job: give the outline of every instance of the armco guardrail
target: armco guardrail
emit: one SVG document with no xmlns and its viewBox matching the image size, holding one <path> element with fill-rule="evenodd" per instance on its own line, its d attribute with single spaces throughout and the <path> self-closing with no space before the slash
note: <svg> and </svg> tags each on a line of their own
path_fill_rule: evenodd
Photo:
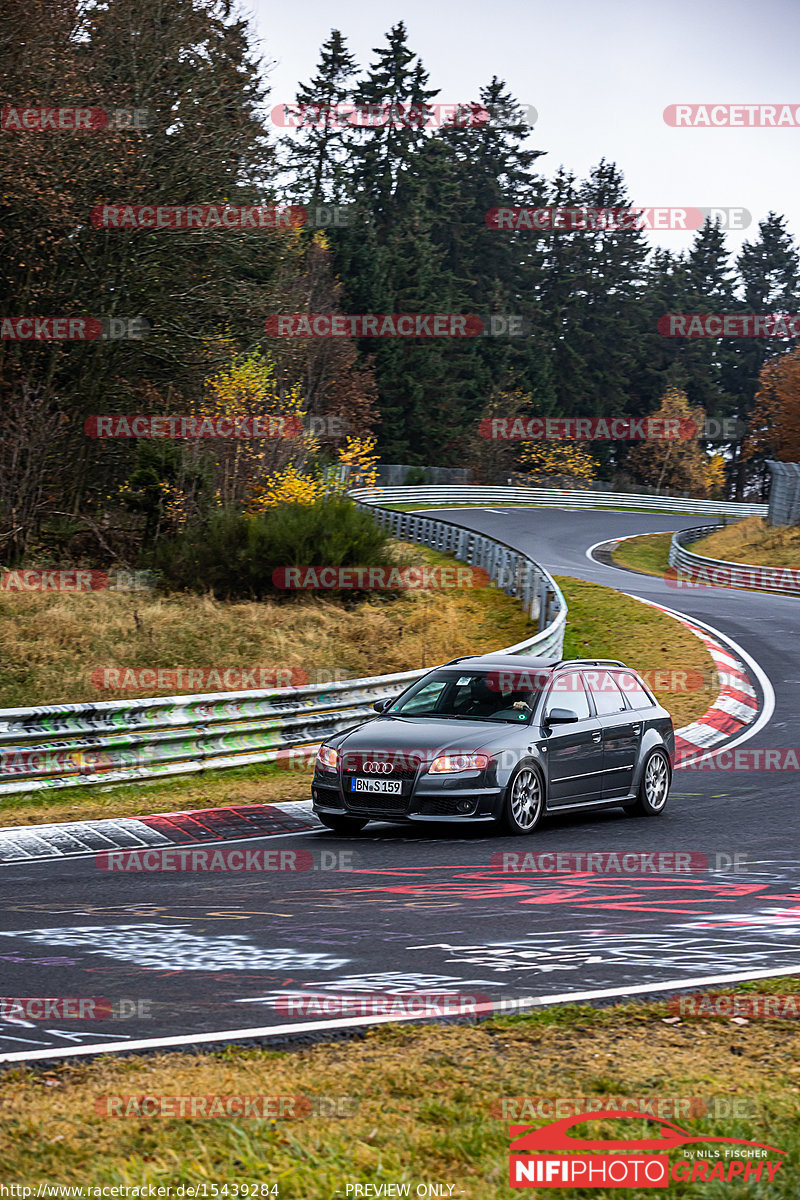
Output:
<svg viewBox="0 0 800 1200">
<path fill-rule="evenodd" d="M 679 574 L 679 580 L 685 582 L 686 586 L 711 586 L 730 587 L 797 595 L 800 590 L 797 583 L 800 572 L 797 568 L 773 567 L 738 563 L 716 559 L 693 553 L 688 547 L 717 530 L 719 526 L 703 526 L 682 530 L 675 534 L 670 544 L 669 563 Z"/>
<path fill-rule="evenodd" d="M 295 747 L 312 747 L 331 734 L 373 716 L 372 703 L 378 698 L 396 695 L 426 671 L 419 670 L 302 688 L 76 704 L 0 711 L 0 796 L 27 791 L 90 784 L 132 781 L 275 760 Z M 483 568 L 508 594 L 518 596 L 539 627 L 537 635 L 499 652 L 561 657 L 567 608 L 557 584 L 541 566 L 503 543 L 440 519 L 420 518 L 371 507 L 378 521 L 402 538 L 453 551 L 462 561 Z"/>
<path fill-rule="evenodd" d="M 564 490 L 528 487 L 465 485 L 421 485 L 394 488 L 386 487 L 354 489 L 351 494 L 362 502 L 371 504 L 398 503 L 443 505 L 462 504 L 529 504 L 534 506 L 635 508 L 656 511 L 746 517 L 756 515 L 766 515 L 768 505 L 647 495 L 605 492 L 579 489 Z"/>
</svg>

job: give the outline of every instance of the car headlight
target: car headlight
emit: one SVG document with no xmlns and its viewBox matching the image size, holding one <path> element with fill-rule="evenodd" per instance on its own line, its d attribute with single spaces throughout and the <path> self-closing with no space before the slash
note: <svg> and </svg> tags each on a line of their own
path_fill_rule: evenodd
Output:
<svg viewBox="0 0 800 1200">
<path fill-rule="evenodd" d="M 473 770 L 483 770 L 488 766 L 490 759 L 486 754 L 445 754 L 435 758 L 428 769 L 429 773 L 435 774 L 444 773 L 455 773 Z"/>
<path fill-rule="evenodd" d="M 339 759 L 338 751 L 332 748 L 321 745 L 317 753 L 316 765 L 321 767 L 330 771 L 338 771 Z"/>
</svg>

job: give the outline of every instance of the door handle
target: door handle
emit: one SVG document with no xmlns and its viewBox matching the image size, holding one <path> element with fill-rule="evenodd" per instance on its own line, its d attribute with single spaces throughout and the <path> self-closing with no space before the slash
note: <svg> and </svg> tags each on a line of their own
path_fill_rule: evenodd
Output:
<svg viewBox="0 0 800 1200">
<path fill-rule="evenodd" d="M 602 737 L 601 732 L 597 731 L 592 733 L 592 740 L 595 742 L 600 742 Z"/>
</svg>

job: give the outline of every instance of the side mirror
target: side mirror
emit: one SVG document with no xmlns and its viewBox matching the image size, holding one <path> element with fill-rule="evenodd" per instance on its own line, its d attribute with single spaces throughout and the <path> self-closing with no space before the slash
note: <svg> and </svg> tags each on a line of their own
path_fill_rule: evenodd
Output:
<svg viewBox="0 0 800 1200">
<path fill-rule="evenodd" d="M 563 724 L 575 722 L 581 718 L 572 710 L 564 708 L 553 708 L 545 718 L 547 724 Z"/>
<path fill-rule="evenodd" d="M 379 713 L 383 713 L 392 702 L 392 698 L 384 698 L 373 703 L 372 707 L 375 712 Z"/>
</svg>

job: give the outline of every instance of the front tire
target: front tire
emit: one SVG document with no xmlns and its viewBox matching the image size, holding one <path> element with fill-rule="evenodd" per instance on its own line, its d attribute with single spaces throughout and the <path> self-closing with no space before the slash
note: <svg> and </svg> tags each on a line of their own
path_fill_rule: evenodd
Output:
<svg viewBox="0 0 800 1200">
<path fill-rule="evenodd" d="M 523 765 L 517 769 L 508 786 L 505 797 L 501 822 L 505 829 L 513 835 L 528 835 L 534 831 L 544 811 L 544 789 L 542 777 L 535 767 Z"/>
<path fill-rule="evenodd" d="M 631 816 L 656 816 L 662 813 L 667 801 L 671 782 L 669 761 L 665 752 L 657 748 L 650 754 L 645 763 L 636 801 L 624 806 L 624 811 Z"/>
<path fill-rule="evenodd" d="M 367 819 L 323 813 L 316 813 L 317 817 L 326 827 L 339 834 L 348 835 L 346 834 L 355 835 L 361 832 L 368 822 Z"/>
</svg>

